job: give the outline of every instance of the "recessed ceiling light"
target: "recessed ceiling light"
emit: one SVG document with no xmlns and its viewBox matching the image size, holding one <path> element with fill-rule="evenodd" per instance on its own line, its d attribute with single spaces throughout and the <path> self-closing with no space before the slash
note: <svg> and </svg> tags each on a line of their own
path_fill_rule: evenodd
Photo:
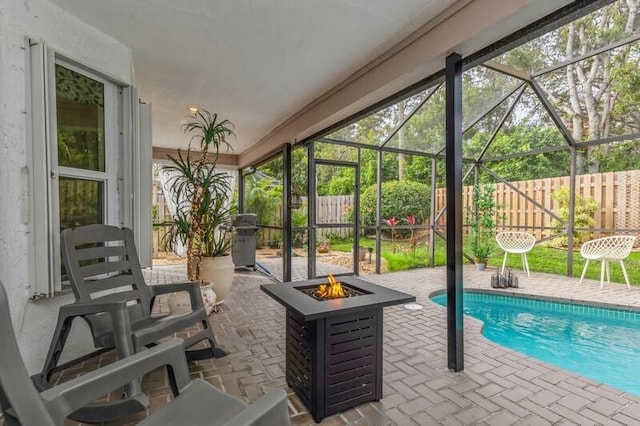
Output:
<svg viewBox="0 0 640 426">
<path fill-rule="evenodd" d="M 187 109 L 190 113 L 194 114 L 198 112 L 199 110 L 199 108 L 198 107 L 190 106 L 192 107 L 188 107 Z"/>
</svg>

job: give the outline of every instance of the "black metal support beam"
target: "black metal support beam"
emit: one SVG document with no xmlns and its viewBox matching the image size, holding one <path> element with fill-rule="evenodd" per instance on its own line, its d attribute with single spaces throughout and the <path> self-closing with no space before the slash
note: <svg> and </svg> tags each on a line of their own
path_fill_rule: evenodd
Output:
<svg viewBox="0 0 640 426">
<path fill-rule="evenodd" d="M 443 84 L 439 84 L 434 87 L 430 89 L 423 100 L 404 118 L 402 122 L 399 123 L 380 145 L 380 147 L 384 147 L 399 131 L 415 114 L 431 97 L 440 87 Z"/>
<path fill-rule="evenodd" d="M 463 130 L 463 134 L 464 133 L 492 112 L 501 104 L 508 98 L 518 91 L 525 87 L 525 83 L 521 83 L 515 87 L 510 91 L 501 97 L 492 104 L 475 118 L 469 122 Z"/>
<path fill-rule="evenodd" d="M 478 161 L 484 164 L 494 162 L 502 161 L 514 158 L 522 158 L 535 155 L 555 152 L 562 151 L 566 151 L 571 148 L 567 145 L 562 145 L 560 146 L 553 146 L 545 147 L 529 151 L 523 152 L 518 152 L 510 154 L 503 155 L 498 157 L 493 157 L 483 158 Z"/>
<path fill-rule="evenodd" d="M 464 65 L 465 69 L 469 69 L 475 66 L 483 63 L 513 49 L 518 46 L 543 35 L 547 33 L 615 1 L 616 0 L 576 0 L 563 7 L 522 28 L 498 41 L 468 56 L 464 60 Z"/>
<path fill-rule="evenodd" d="M 244 169 L 239 169 L 238 172 L 238 213 L 244 213 L 245 193 L 245 180 Z"/>
<path fill-rule="evenodd" d="M 446 59 L 445 75 L 446 89 L 446 142 L 447 218 L 447 331 L 448 347 L 448 368 L 456 372 L 464 370 L 463 323 L 463 310 L 462 213 L 463 208 L 462 201 L 462 57 L 456 53 L 452 53 Z"/>
<path fill-rule="evenodd" d="M 484 156 L 500 130 L 505 122 L 512 112 L 523 93 L 525 88 L 523 84 L 519 90 L 519 92 L 511 104 L 507 109 L 501 118 L 498 124 L 495 128 L 486 144 L 478 157 L 478 160 L 481 160 Z"/>
<path fill-rule="evenodd" d="M 573 260 L 574 238 L 575 214 L 576 184 L 577 162 L 577 149 L 574 147 L 571 148 L 570 178 L 569 205 L 569 216 L 566 230 L 568 238 L 567 263 L 567 277 L 573 277 Z"/>
<path fill-rule="evenodd" d="M 640 139 L 640 133 L 628 133 L 630 134 L 612 136 L 605 138 L 584 142 L 577 143 L 576 146 L 578 148 L 583 148 L 593 146 L 618 142 L 630 141 L 631 140 Z"/>
<path fill-rule="evenodd" d="M 567 67 L 567 66 L 587 59 L 592 57 L 640 40 L 640 33 L 635 33 L 630 36 L 589 52 L 588 53 L 573 57 L 569 59 L 558 63 L 532 74 L 532 77 L 537 77 L 541 75 Z"/>
<path fill-rule="evenodd" d="M 434 268 L 435 264 L 435 248 L 436 216 L 436 201 L 437 187 L 436 189 L 437 181 L 437 161 L 434 157 L 431 160 L 431 191 L 430 214 L 430 224 L 429 247 L 430 245 L 429 254 L 429 266 Z"/>
<path fill-rule="evenodd" d="M 308 145 L 308 168 L 307 172 L 308 198 L 307 208 L 308 222 L 308 278 L 310 279 L 315 278 L 316 274 L 316 219 L 316 184 L 315 161 L 315 144 L 312 140 Z"/>
<path fill-rule="evenodd" d="M 359 142 L 349 141 L 326 137 L 321 138 L 317 138 L 316 142 L 325 143 L 329 143 L 335 145 L 339 145 L 352 147 L 357 148 L 364 147 L 368 147 L 372 149 L 378 149 L 378 146 L 374 144 L 367 145 Z"/>
<path fill-rule="evenodd" d="M 292 242 L 293 242 L 291 201 L 292 193 L 292 145 L 288 143 L 284 145 L 283 154 L 283 215 L 283 282 L 290 282 L 292 274 Z"/>
<path fill-rule="evenodd" d="M 376 274 L 381 274 L 381 222 L 382 208 L 381 204 L 382 192 L 382 169 L 383 153 L 379 150 L 377 153 L 377 178 L 376 195 L 377 199 L 376 206 L 376 261 L 375 266 L 376 270 Z"/>
<path fill-rule="evenodd" d="M 485 62 L 482 65 L 487 68 L 500 73 L 508 75 L 526 82 L 530 81 L 530 75 L 523 71 L 506 64 L 492 60 Z"/>
<path fill-rule="evenodd" d="M 499 176 L 486 166 L 482 165 L 483 169 L 493 177 L 493 178 L 507 186 L 513 191 L 535 206 L 542 210 L 546 214 L 550 216 L 555 220 L 562 223 L 562 219 L 551 210 L 518 188 L 510 182 Z"/>
<path fill-rule="evenodd" d="M 380 147 L 379 150 L 386 152 L 400 154 L 405 154 L 420 157 L 425 157 L 432 158 L 436 155 L 429 153 L 422 152 L 424 153 L 422 153 L 406 149 L 403 149 L 391 147 Z"/>
<path fill-rule="evenodd" d="M 358 147 L 357 152 L 357 163 L 355 167 L 354 203 L 354 213 L 353 217 L 354 223 L 354 244 L 353 250 L 354 254 L 353 258 L 354 264 L 354 272 L 357 277 L 360 272 L 359 252 L 360 246 L 361 221 L 360 202 L 360 192 L 361 188 L 360 184 L 361 180 L 360 175 L 361 151 Z"/>
<path fill-rule="evenodd" d="M 556 111 L 549 101 L 543 89 L 535 79 L 531 79 L 530 86 L 540 101 L 542 105 L 548 113 L 554 123 L 570 146 L 575 146 L 576 142 L 573 137 Z"/>
</svg>

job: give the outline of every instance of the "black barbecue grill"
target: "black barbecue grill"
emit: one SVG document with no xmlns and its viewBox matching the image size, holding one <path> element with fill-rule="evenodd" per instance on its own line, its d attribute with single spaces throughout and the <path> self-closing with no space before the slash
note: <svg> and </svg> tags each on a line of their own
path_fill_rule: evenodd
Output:
<svg viewBox="0 0 640 426">
<path fill-rule="evenodd" d="M 256 268 L 256 235 L 259 228 L 256 226 L 257 220 L 256 214 L 252 213 L 243 213 L 235 216 L 232 221 L 230 229 L 233 233 L 232 258 L 236 267 L 243 267 Z"/>
</svg>

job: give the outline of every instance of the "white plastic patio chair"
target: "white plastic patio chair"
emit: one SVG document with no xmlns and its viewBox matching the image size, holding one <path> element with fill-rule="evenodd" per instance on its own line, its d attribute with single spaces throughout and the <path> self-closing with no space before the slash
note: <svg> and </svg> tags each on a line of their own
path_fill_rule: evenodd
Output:
<svg viewBox="0 0 640 426">
<path fill-rule="evenodd" d="M 636 238 L 635 236 L 612 236 L 591 240 L 584 243 L 581 248 L 581 254 L 586 260 L 581 276 L 580 283 L 582 283 L 585 274 L 590 260 L 601 260 L 601 289 L 603 288 L 605 271 L 606 271 L 607 281 L 610 285 L 610 261 L 619 261 L 628 288 L 630 289 L 629 279 L 623 261 L 630 254 Z"/>
<path fill-rule="evenodd" d="M 506 264 L 508 253 L 521 254 L 524 271 L 530 276 L 529 267 L 526 253 L 532 249 L 536 241 L 534 236 L 526 232 L 508 231 L 499 233 L 496 236 L 496 240 L 500 248 L 505 251 L 501 273 L 504 273 Z"/>
<path fill-rule="evenodd" d="M 34 382 L 28 375 L 19 350 L 9 311 L 9 302 L 4 286 L 0 282 L 0 335 L 2 339 L 2 348 L 0 352 L 0 405 L 5 425 L 62 426 L 67 423 L 66 418 L 93 401 L 158 368 L 167 366 L 167 381 L 174 398 L 144 419 L 139 425 L 188 425 L 229 426 L 248 425 L 255 426 L 290 425 L 287 403 L 287 393 L 282 389 L 272 389 L 248 406 L 243 400 L 232 396 L 199 378 L 191 381 L 184 349 L 184 340 L 178 338 L 163 342 L 151 348 L 120 359 L 110 364 L 45 390 L 35 388 Z M 114 314 L 114 323 L 129 323 L 127 312 L 113 309 L 125 314 Z M 127 305 L 123 302 L 104 302 L 104 306 Z M 146 398 L 140 391 L 130 399 Z"/>
</svg>

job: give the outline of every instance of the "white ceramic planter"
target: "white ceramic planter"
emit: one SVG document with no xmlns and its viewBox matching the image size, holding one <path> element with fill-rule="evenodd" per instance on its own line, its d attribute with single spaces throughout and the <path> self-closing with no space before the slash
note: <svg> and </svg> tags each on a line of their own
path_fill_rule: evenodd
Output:
<svg viewBox="0 0 640 426">
<path fill-rule="evenodd" d="M 203 257 L 202 259 L 200 276 L 203 281 L 211 283 L 217 298 L 216 305 L 221 304 L 229 292 L 232 284 L 235 268 L 231 255 L 225 255 L 227 256 L 213 257 Z"/>
</svg>

